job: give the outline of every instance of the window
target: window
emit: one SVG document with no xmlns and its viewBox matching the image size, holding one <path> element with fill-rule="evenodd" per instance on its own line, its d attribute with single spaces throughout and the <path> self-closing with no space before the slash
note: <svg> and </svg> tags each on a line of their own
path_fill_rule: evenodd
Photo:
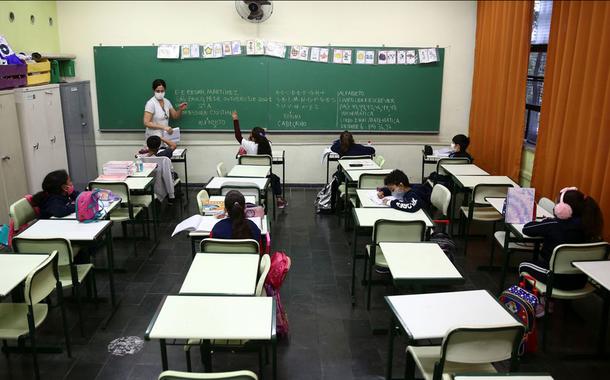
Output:
<svg viewBox="0 0 610 380">
<path fill-rule="evenodd" d="M 546 62 L 547 50 L 552 9 L 552 1 L 544 1 L 536 0 L 534 3 L 534 10 L 529 61 L 527 78 L 525 114 L 525 139 L 527 143 L 535 145 L 537 141 L 539 124 L 539 118 L 544 86 L 544 77 Z"/>
</svg>

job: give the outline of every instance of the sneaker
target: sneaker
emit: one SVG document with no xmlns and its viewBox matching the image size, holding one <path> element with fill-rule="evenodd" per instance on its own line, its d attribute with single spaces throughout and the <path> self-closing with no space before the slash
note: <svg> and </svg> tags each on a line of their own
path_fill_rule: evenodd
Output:
<svg viewBox="0 0 610 380">
<path fill-rule="evenodd" d="M 389 268 L 387 267 L 382 267 L 376 266 L 375 268 L 375 272 L 381 274 L 389 274 L 390 272 Z"/>
<path fill-rule="evenodd" d="M 284 200 L 282 200 L 278 199 L 277 202 L 277 207 L 280 209 L 284 209 L 287 205 L 289 203 Z"/>
</svg>

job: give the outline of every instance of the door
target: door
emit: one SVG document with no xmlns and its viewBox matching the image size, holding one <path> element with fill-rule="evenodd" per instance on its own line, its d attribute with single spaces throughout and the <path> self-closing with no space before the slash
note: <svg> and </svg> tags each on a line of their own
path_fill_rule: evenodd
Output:
<svg viewBox="0 0 610 380">
<path fill-rule="evenodd" d="M 27 183 L 21 144 L 15 99 L 13 91 L 0 91 L 0 119 L 3 125 L 2 132 L 3 136 L 0 140 L 0 223 L 8 223 L 8 214 L 10 205 L 22 197 L 27 193 Z"/>
</svg>

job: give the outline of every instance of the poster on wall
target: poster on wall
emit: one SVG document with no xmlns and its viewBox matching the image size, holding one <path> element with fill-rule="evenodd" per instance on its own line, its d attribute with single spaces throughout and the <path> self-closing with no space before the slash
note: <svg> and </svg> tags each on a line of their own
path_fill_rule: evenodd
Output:
<svg viewBox="0 0 610 380">
<path fill-rule="evenodd" d="M 180 56 L 180 45 L 176 44 L 162 44 L 158 46 L 157 51 L 157 58 L 160 59 L 178 59 Z"/>
</svg>

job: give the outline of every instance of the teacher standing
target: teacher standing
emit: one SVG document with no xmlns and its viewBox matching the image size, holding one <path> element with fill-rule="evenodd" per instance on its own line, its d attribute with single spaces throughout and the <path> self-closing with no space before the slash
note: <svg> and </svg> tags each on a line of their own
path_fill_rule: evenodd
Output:
<svg viewBox="0 0 610 380">
<path fill-rule="evenodd" d="M 163 79 L 155 79 L 152 84 L 153 96 L 146 102 L 143 119 L 143 123 L 146 128 L 145 135 L 146 139 L 151 136 L 159 136 L 163 142 L 167 144 L 167 140 L 163 139 L 163 131 L 171 135 L 173 131 L 169 124 L 169 119 L 179 119 L 184 111 L 187 107 L 187 103 L 181 103 L 176 111 L 169 100 L 165 98 L 166 84 Z"/>
</svg>

